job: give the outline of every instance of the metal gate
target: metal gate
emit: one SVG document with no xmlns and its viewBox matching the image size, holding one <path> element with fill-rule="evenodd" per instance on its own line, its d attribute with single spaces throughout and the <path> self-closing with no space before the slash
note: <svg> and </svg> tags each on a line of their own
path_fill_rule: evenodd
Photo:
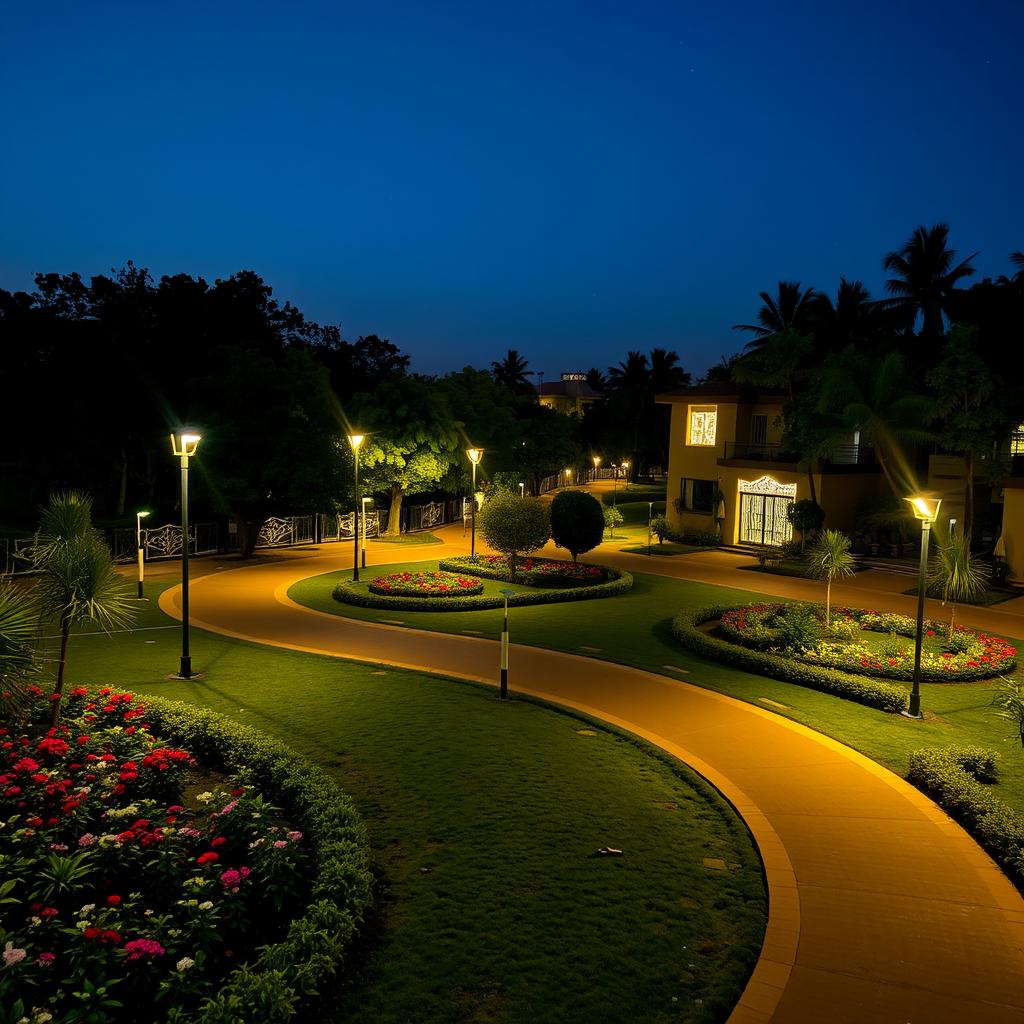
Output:
<svg viewBox="0 0 1024 1024">
<path fill-rule="evenodd" d="M 739 543 L 780 546 L 792 539 L 792 526 L 787 517 L 787 509 L 793 502 L 793 498 L 787 495 L 740 493 L 740 528 Z"/>
</svg>

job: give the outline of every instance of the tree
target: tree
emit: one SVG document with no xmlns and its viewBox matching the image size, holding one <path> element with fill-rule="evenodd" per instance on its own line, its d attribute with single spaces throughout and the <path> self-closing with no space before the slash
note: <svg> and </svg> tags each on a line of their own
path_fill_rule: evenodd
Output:
<svg viewBox="0 0 1024 1024">
<path fill-rule="evenodd" d="M 33 599 L 25 594 L 22 589 L 9 582 L 2 582 L 0 586 L 0 718 L 10 722 L 22 709 L 27 695 L 23 685 L 25 679 L 37 670 L 35 643 L 39 612 Z"/>
<path fill-rule="evenodd" d="M 455 419 L 441 390 L 431 381 L 410 377 L 397 377 L 383 383 L 372 392 L 357 396 L 352 405 L 353 422 L 369 433 L 360 451 L 360 477 L 363 494 L 381 490 L 387 493 L 390 507 L 387 534 L 397 536 L 400 531 L 402 505 L 406 495 L 433 489 L 461 462 L 460 423 Z"/>
<path fill-rule="evenodd" d="M 604 518 L 601 503 L 585 491 L 564 491 L 556 495 L 551 504 L 550 515 L 552 537 L 556 546 L 564 548 L 570 552 L 575 563 L 579 554 L 591 550 L 602 542 L 604 527 Z"/>
<path fill-rule="evenodd" d="M 620 525 L 624 522 L 624 518 L 621 512 L 614 506 L 603 506 L 602 510 L 604 525 L 608 530 L 610 538 L 614 538 L 614 531 L 615 527 Z"/>
<path fill-rule="evenodd" d="M 838 530 L 824 530 L 810 550 L 807 574 L 813 578 L 826 581 L 826 626 L 830 626 L 830 608 L 831 586 L 836 579 L 853 575 L 855 563 L 854 558 L 850 551 L 850 539 Z"/>
<path fill-rule="evenodd" d="M 91 500 L 79 492 L 64 492 L 53 496 L 43 512 L 33 552 L 33 567 L 37 574 L 36 595 L 42 615 L 58 620 L 60 639 L 55 694 L 62 695 L 70 630 L 73 626 L 88 622 L 94 622 L 106 631 L 128 625 L 135 615 L 127 585 L 116 571 L 109 549 L 91 525 Z M 55 726 L 60 716 L 60 697 L 53 702 L 52 722 Z"/>
<path fill-rule="evenodd" d="M 806 499 L 789 504 L 786 510 L 787 518 L 792 526 L 801 533 L 801 554 L 805 549 L 805 544 L 807 537 L 821 529 L 825 519 L 825 510 L 815 501 L 811 499 Z"/>
<path fill-rule="evenodd" d="M 997 389 L 996 378 L 976 350 L 977 327 L 956 324 L 945 343 L 942 360 L 926 375 L 927 383 L 936 390 L 935 410 L 940 422 L 939 441 L 943 448 L 963 455 L 965 465 L 963 534 L 969 545 L 972 536 L 974 513 L 974 480 L 976 459 L 991 452 L 994 444 L 1009 426 L 992 401 Z"/>
<path fill-rule="evenodd" d="M 762 304 L 758 312 L 756 324 L 736 324 L 732 329 L 754 333 L 755 337 L 747 344 L 746 349 L 759 349 L 767 338 L 792 329 L 807 334 L 817 293 L 813 287 L 802 291 L 800 282 L 779 281 L 777 295 L 773 297 L 767 292 L 759 292 Z"/>
<path fill-rule="evenodd" d="M 492 370 L 495 380 L 514 394 L 521 395 L 533 395 L 533 389 L 526 376 L 528 363 L 515 349 L 509 349 L 502 360 L 492 362 Z"/>
<path fill-rule="evenodd" d="M 1001 686 L 994 695 L 992 702 L 996 716 L 1011 722 L 1016 729 L 1018 738 L 1024 748 L 1024 684 L 1016 680 L 1003 677 Z"/>
<path fill-rule="evenodd" d="M 952 640 L 957 602 L 974 600 L 986 591 L 991 574 L 990 567 L 971 556 L 969 536 L 964 532 L 951 537 L 944 543 L 938 545 L 929 568 L 929 583 L 931 588 L 941 594 L 943 602 L 950 605 L 950 617 L 948 635 Z"/>
<path fill-rule="evenodd" d="M 499 490 L 485 502 L 477 515 L 477 529 L 487 544 L 493 549 L 505 555 L 508 560 L 509 580 L 514 582 L 517 559 L 520 555 L 542 548 L 547 542 L 551 533 L 551 525 L 547 506 L 536 498 L 522 498 L 507 491 Z"/>
<path fill-rule="evenodd" d="M 949 226 L 940 222 L 929 229 L 919 226 L 900 250 L 888 254 L 883 261 L 884 269 L 896 275 L 886 282 L 886 289 L 893 298 L 884 302 L 883 307 L 896 311 L 901 317 L 906 331 L 912 331 L 918 317 L 922 319 L 921 337 L 935 341 L 944 333 L 944 318 L 950 298 L 957 282 L 976 272 L 969 264 L 977 253 L 955 264 L 956 252 L 948 248 Z"/>
</svg>

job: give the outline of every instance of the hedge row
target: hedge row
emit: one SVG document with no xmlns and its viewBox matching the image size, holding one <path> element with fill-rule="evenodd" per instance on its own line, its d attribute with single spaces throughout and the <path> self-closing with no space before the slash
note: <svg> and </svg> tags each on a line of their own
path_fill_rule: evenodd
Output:
<svg viewBox="0 0 1024 1024">
<path fill-rule="evenodd" d="M 992 793 L 986 784 L 995 781 L 997 754 L 978 747 L 954 747 L 942 749 L 928 748 L 911 753 L 907 777 L 910 782 L 933 799 L 952 817 L 963 825 L 978 842 L 1001 866 L 1018 887 L 1024 890 L 1024 819 Z"/>
<path fill-rule="evenodd" d="M 832 669 L 809 665 L 774 654 L 741 647 L 711 635 L 699 629 L 702 624 L 719 619 L 730 607 L 710 607 L 680 613 L 673 619 L 672 630 L 677 641 L 688 649 L 711 659 L 751 672 L 764 675 L 831 694 L 888 712 L 897 713 L 907 709 L 907 689 L 889 683 Z"/>
<path fill-rule="evenodd" d="M 309 905 L 291 923 L 283 941 L 261 947 L 257 958 L 233 971 L 215 997 L 208 999 L 193 1020 L 208 1024 L 268 1024 L 302 1017 L 323 987 L 337 975 L 371 902 L 371 880 L 367 833 L 353 801 L 338 788 L 330 776 L 277 741 L 257 731 L 191 705 L 145 695 L 141 699 L 154 733 L 188 749 L 203 765 L 230 773 L 245 772 L 251 775 L 268 798 L 282 807 L 310 842 L 315 865 Z"/>
<path fill-rule="evenodd" d="M 365 607 L 410 611 L 468 611 L 502 607 L 505 601 L 501 595 L 487 595 L 459 597 L 417 598 L 390 597 L 370 593 L 365 585 L 347 580 L 337 583 L 332 596 L 339 602 Z M 508 606 L 544 604 L 612 597 L 627 592 L 633 586 L 633 577 L 627 572 L 608 568 L 608 581 L 601 584 L 527 592 L 518 592 L 508 597 Z M 449 563 L 443 561 L 438 564 L 443 570 Z M 460 566 L 454 571 L 465 572 Z"/>
</svg>

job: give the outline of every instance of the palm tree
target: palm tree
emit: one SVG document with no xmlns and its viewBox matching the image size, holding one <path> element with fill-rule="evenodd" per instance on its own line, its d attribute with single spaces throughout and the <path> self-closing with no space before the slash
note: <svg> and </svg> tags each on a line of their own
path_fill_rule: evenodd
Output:
<svg viewBox="0 0 1024 1024">
<path fill-rule="evenodd" d="M 949 538 L 947 542 L 938 546 L 929 568 L 929 583 L 933 589 L 941 592 L 943 603 L 951 606 L 948 636 L 952 640 L 957 602 L 974 600 L 986 591 L 991 574 L 990 568 L 973 557 L 970 548 L 970 537 L 965 531 Z"/>
<path fill-rule="evenodd" d="M 851 541 L 842 532 L 835 530 L 823 530 L 809 553 L 807 573 L 813 578 L 826 580 L 826 626 L 830 626 L 830 604 L 831 586 L 835 579 L 853 575 L 855 562 L 854 558 L 850 551 Z"/>
<path fill-rule="evenodd" d="M 632 430 L 632 463 L 636 465 L 641 426 L 647 407 L 650 391 L 650 371 L 646 354 L 631 350 L 627 355 L 626 361 L 608 369 L 607 386 L 613 405 L 618 406 L 625 419 L 630 423 Z"/>
<path fill-rule="evenodd" d="M 732 329 L 752 332 L 755 336 L 747 345 L 748 350 L 759 348 L 767 338 L 788 330 L 807 331 L 817 293 L 812 287 L 802 292 L 800 282 L 779 281 L 775 298 L 765 291 L 759 293 L 763 304 L 757 314 L 758 324 L 736 324 Z"/>
<path fill-rule="evenodd" d="M 933 436 L 924 426 L 932 417 L 933 407 L 931 400 L 907 391 L 907 374 L 903 358 L 899 352 L 889 351 L 875 366 L 872 377 L 863 385 L 843 362 L 835 361 L 826 369 L 819 401 L 819 412 L 839 411 L 834 417 L 835 440 L 847 439 L 852 431 L 860 431 L 860 441 L 872 447 L 894 495 L 902 497 L 916 490 L 916 482 L 904 455 L 901 442 L 926 442 Z"/>
<path fill-rule="evenodd" d="M 36 670 L 37 665 L 34 645 L 38 620 L 38 610 L 31 598 L 27 598 L 22 590 L 9 583 L 2 583 L 0 587 L 0 718 L 10 722 L 24 708 L 26 693 L 22 684 L 25 678 Z"/>
<path fill-rule="evenodd" d="M 108 547 L 91 525 L 91 500 L 79 492 L 72 491 L 54 495 L 44 510 L 33 553 L 33 565 L 38 575 L 35 593 L 41 615 L 58 620 L 60 637 L 55 694 L 62 695 L 69 637 L 73 625 L 92 622 L 107 631 L 128 625 L 135 614 L 125 582 L 117 573 Z M 61 702 L 58 698 L 53 705 L 53 723 L 58 722 Z"/>
<path fill-rule="evenodd" d="M 922 338 L 935 339 L 942 335 L 949 298 L 959 280 L 974 274 L 975 270 L 969 264 L 977 253 L 955 264 L 956 252 L 948 248 L 949 225 L 940 223 L 927 230 L 923 225 L 917 228 L 901 250 L 889 253 L 883 260 L 883 267 L 896 275 L 886 282 L 886 290 L 894 297 L 883 302 L 881 306 L 900 313 L 906 330 L 911 332 L 919 314 L 922 318 Z"/>
<path fill-rule="evenodd" d="M 532 386 L 527 379 L 528 360 L 522 358 L 516 349 L 508 349 L 504 360 L 492 362 L 492 372 L 496 381 L 504 386 L 515 394 L 529 394 L 532 390 Z"/>
<path fill-rule="evenodd" d="M 819 348 L 831 352 L 838 352 L 850 344 L 862 349 L 875 339 L 879 332 L 879 319 L 876 308 L 867 290 L 860 281 L 848 281 L 845 277 L 841 277 L 834 304 L 826 293 L 816 293 L 810 316 L 813 332 Z"/>
</svg>

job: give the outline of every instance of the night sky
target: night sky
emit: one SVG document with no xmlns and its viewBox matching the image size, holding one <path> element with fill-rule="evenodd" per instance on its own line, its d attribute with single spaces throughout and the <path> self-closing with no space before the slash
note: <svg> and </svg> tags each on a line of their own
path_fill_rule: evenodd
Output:
<svg viewBox="0 0 1024 1024">
<path fill-rule="evenodd" d="M 212 279 L 252 268 L 312 319 L 341 325 L 345 337 L 377 332 L 413 355 L 413 369 L 433 373 L 492 362 L 514 346 L 544 375 L 616 363 L 631 349 L 674 348 L 696 373 L 746 343 L 730 325 L 755 318 L 759 292 L 785 277 L 834 292 L 841 273 L 882 293 L 884 253 L 900 247 L 917 225 L 946 221 L 961 257 L 978 250 L 978 278 L 1009 272 L 1007 253 L 1024 248 L 1020 60 L 1024 7 L 1020 2 L 721 3 L 344 3 L 12 3 L 4 5 L 0 70 L 0 288 L 31 290 L 35 271 L 104 273 L 130 259 L 159 275 L 182 271 Z"/>
</svg>

